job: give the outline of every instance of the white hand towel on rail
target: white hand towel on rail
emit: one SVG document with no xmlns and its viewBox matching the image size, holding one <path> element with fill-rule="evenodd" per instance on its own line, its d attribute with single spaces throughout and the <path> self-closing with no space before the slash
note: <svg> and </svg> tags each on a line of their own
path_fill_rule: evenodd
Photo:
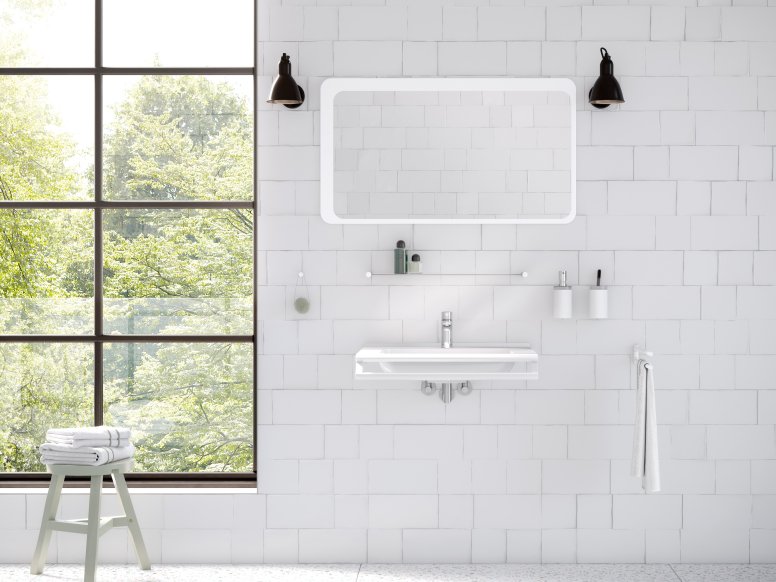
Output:
<svg viewBox="0 0 776 582">
<path fill-rule="evenodd" d="M 41 462 L 47 465 L 64 464 L 98 466 L 112 462 L 130 458 L 134 456 L 135 447 L 131 444 L 121 447 L 75 447 L 67 445 L 61 445 L 50 443 L 45 443 L 40 446 Z"/>
<path fill-rule="evenodd" d="M 46 434 L 46 441 L 51 443 L 76 446 L 103 447 L 122 447 L 128 445 L 132 434 L 129 428 L 117 427 L 97 426 L 99 427 L 65 428 L 53 428 L 48 430 Z"/>
<path fill-rule="evenodd" d="M 642 477 L 642 486 L 646 492 L 657 492 L 661 490 L 658 445 L 658 440 L 655 401 L 654 382 L 654 372 L 652 364 L 640 359 L 637 363 L 637 389 L 636 416 L 634 432 L 632 463 L 632 475 L 638 477 Z"/>
</svg>

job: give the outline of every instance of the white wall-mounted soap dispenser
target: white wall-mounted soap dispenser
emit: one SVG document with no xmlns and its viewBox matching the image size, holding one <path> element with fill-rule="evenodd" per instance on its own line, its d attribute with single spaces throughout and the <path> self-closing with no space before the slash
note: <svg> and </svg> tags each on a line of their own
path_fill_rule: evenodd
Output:
<svg viewBox="0 0 776 582">
<path fill-rule="evenodd" d="M 567 285 L 567 273 L 564 269 L 559 272 L 559 285 L 554 287 L 553 292 L 553 317 L 560 319 L 567 319 L 572 317 L 572 287 Z"/>
</svg>

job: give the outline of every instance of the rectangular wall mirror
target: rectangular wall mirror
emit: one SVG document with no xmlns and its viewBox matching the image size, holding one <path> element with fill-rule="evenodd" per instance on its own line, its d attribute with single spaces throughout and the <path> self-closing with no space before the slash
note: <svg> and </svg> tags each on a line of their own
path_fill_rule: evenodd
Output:
<svg viewBox="0 0 776 582">
<path fill-rule="evenodd" d="M 338 224 L 467 224 L 559 224 L 571 222 L 576 215 L 576 156 L 575 85 L 566 79 L 456 78 L 328 78 L 321 87 L 321 215 L 326 222 Z"/>
</svg>

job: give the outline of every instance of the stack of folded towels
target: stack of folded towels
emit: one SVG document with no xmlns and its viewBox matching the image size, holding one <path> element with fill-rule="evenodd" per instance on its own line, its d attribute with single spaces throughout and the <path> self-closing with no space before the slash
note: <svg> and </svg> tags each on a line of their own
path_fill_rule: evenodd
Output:
<svg viewBox="0 0 776 582">
<path fill-rule="evenodd" d="M 54 428 L 47 431 L 46 436 L 46 442 L 40 446 L 41 462 L 46 465 L 63 464 L 97 466 L 116 461 L 132 458 L 134 454 L 134 446 L 130 443 L 131 433 L 128 428 L 99 426 L 80 428 Z"/>
</svg>

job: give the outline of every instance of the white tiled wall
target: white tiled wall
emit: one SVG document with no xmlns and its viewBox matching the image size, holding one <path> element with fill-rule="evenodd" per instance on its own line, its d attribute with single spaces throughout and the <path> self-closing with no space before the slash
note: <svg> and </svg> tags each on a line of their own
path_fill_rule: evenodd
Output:
<svg viewBox="0 0 776 582">
<path fill-rule="evenodd" d="M 266 95 L 281 52 L 288 53 L 308 101 L 297 111 L 259 103 L 261 345 L 258 410 L 259 495 L 136 495 L 155 561 L 590 562 L 776 562 L 776 183 L 776 4 L 773 0 L 594 3 L 590 0 L 435 0 L 261 0 L 260 27 L 262 74 L 259 95 Z M 565 226 L 330 226 L 318 214 L 318 86 L 331 76 L 568 76 L 578 87 L 578 218 Z M 540 381 L 477 391 L 446 406 L 416 389 L 353 388 L 351 354 L 365 342 L 437 341 L 438 315 L 444 308 L 453 310 L 458 341 L 529 341 L 541 354 Z M 628 473 L 634 401 L 628 352 L 635 341 L 654 351 L 664 492 L 647 497 Z M 34 495 L 0 495 L 0 560 L 19 561 L 30 555 L 42 501 Z M 593 111 L 585 98 L 598 73 L 600 45 L 610 50 L 627 102 L 615 110 Z M 558 268 L 568 270 L 578 319 L 553 321 L 550 299 Z M 610 290 L 610 320 L 586 320 L 586 291 L 599 267 Z M 423 255 L 427 275 L 392 276 L 392 247 L 398 238 Z M 312 310 L 300 316 L 291 307 L 297 270 L 304 268 Z M 105 557 L 126 560 L 126 538 L 105 537 Z M 80 557 L 65 534 L 52 551 L 62 562 Z M 507 275 L 526 270 L 528 279 Z"/>
</svg>

